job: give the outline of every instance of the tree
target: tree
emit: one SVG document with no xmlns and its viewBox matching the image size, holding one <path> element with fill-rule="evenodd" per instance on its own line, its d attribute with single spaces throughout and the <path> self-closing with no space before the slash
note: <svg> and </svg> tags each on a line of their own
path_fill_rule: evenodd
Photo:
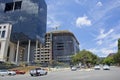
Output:
<svg viewBox="0 0 120 80">
<path fill-rule="evenodd" d="M 108 56 L 110 57 L 106 57 L 103 61 L 103 64 L 108 64 L 109 65 L 114 64 L 114 60 L 113 56 Z"/>
<path fill-rule="evenodd" d="M 120 52 L 120 39 L 118 39 L 118 52 Z"/>
<path fill-rule="evenodd" d="M 119 65 L 120 67 L 120 51 L 118 51 L 118 53 L 114 55 L 114 59 L 115 63 Z"/>
<path fill-rule="evenodd" d="M 118 52 L 114 55 L 114 59 L 115 63 L 119 65 L 120 67 L 120 39 L 118 39 Z"/>
<path fill-rule="evenodd" d="M 97 63 L 97 59 L 98 59 L 96 55 L 89 51 L 83 50 L 81 51 L 75 55 L 72 56 L 72 62 L 75 64 L 79 64 L 80 62 L 88 67 Z"/>
</svg>

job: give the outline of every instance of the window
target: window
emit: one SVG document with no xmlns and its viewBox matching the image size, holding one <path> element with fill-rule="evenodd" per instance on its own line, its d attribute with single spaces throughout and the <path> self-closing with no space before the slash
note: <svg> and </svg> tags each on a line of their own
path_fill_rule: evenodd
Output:
<svg viewBox="0 0 120 80">
<path fill-rule="evenodd" d="M 6 27 L 7 26 L 4 26 L 4 30 Z"/>
<path fill-rule="evenodd" d="M 5 8 L 4 12 L 13 10 L 13 7 L 14 3 L 12 1 L 11 3 L 7 3 L 5 4 Z"/>
<path fill-rule="evenodd" d="M 1 49 L 1 41 L 0 43 L 0 51 Z"/>
<path fill-rule="evenodd" d="M 1 32 L 0 30 L 0 34 L 1 36 Z"/>
<path fill-rule="evenodd" d="M 13 2 L 7 3 L 5 4 L 5 8 L 4 12 L 10 11 L 14 10 L 21 9 L 21 7 L 22 1 L 15 1 L 17 2 Z"/>
<path fill-rule="evenodd" d="M 5 36 L 5 31 L 2 31 L 2 36 L 0 37 L 4 38 Z"/>
<path fill-rule="evenodd" d="M 19 1 L 15 2 L 15 5 L 14 10 L 18 9 L 22 9 L 21 8 L 22 1 Z"/>
</svg>

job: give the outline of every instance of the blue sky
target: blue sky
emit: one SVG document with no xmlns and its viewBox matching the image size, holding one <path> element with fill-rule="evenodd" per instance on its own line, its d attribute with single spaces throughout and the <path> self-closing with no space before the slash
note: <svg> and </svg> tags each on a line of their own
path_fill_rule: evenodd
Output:
<svg viewBox="0 0 120 80">
<path fill-rule="evenodd" d="M 119 37 L 120 39 L 120 0 L 45 0 L 47 4 L 48 11 L 47 16 L 47 31 L 52 31 L 57 26 L 59 26 L 57 30 L 68 30 L 74 34 L 80 43 L 80 47 L 81 51 L 83 49 L 89 50 L 95 54 L 96 54 L 99 56 L 104 57 L 108 55 L 109 53 L 113 53 L 117 52 L 117 41 Z"/>
</svg>

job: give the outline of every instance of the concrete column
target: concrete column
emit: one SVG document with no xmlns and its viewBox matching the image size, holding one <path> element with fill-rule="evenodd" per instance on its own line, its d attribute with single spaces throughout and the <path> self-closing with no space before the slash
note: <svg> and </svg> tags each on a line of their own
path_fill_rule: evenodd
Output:
<svg viewBox="0 0 120 80">
<path fill-rule="evenodd" d="M 17 46 L 16 57 L 16 62 L 15 60 L 16 64 L 18 63 L 18 59 L 19 47 L 19 41 L 18 39 Z"/>
<path fill-rule="evenodd" d="M 36 40 L 36 44 L 35 55 L 37 55 L 37 51 L 38 45 L 38 40 Z M 36 56 L 35 58 L 35 62 L 37 60 Z"/>
<path fill-rule="evenodd" d="M 39 46 L 40 50 L 39 48 L 40 52 L 40 64 L 41 62 L 41 50 L 42 46 L 41 43 L 39 43 L 40 45 Z"/>
<path fill-rule="evenodd" d="M 31 40 L 29 40 L 28 49 L 28 54 L 27 59 L 27 63 L 29 63 L 30 59 L 30 46 Z"/>
<path fill-rule="evenodd" d="M 9 60 L 10 62 L 14 62 L 14 57 L 15 53 L 14 50 L 15 52 L 14 46 L 11 42 L 9 45 L 10 46 L 10 50 L 9 54 L 10 52 Z"/>
</svg>

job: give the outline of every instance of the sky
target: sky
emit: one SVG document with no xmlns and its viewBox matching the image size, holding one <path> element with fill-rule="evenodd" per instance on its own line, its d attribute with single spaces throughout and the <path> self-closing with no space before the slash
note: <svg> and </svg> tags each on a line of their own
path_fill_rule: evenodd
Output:
<svg viewBox="0 0 120 80">
<path fill-rule="evenodd" d="M 90 51 L 100 57 L 105 57 L 109 54 L 112 53 L 116 53 L 118 48 L 117 46 L 118 42 L 118 40 L 120 37 L 120 0 L 45 0 L 47 5 L 47 31 L 50 31 L 55 30 L 55 27 L 58 27 L 57 30 L 67 30 L 73 33 L 79 42 L 80 44 L 80 50 L 81 50 L 85 49 Z"/>
</svg>

